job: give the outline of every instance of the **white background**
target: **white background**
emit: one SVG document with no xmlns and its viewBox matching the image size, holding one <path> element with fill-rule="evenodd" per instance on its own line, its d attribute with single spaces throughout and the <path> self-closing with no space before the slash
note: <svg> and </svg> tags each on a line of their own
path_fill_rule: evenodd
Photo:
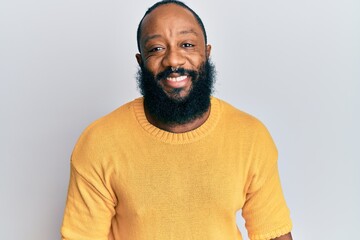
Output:
<svg viewBox="0 0 360 240">
<path fill-rule="evenodd" d="M 359 238 L 360 216 L 360 166 L 359 162 L 360 108 L 360 2 L 356 0 L 248 1 L 189 1 L 187 3 L 201 16 L 207 29 L 209 42 L 213 45 L 212 58 L 217 67 L 218 75 L 215 95 L 261 119 L 271 132 L 278 147 L 282 184 L 294 224 L 293 235 L 296 240 L 324 239 L 328 240 L 355 239 Z M 0 178 L 0 238 L 10 240 L 47 240 L 58 239 L 66 197 L 69 174 L 69 158 L 73 147 L 82 130 L 91 122 L 121 105 L 139 96 L 136 86 L 135 76 L 137 65 L 134 56 L 136 52 L 136 27 L 145 10 L 154 2 L 150 1 L 40 0 L 1 0 L 0 5 Z M 243 224 L 239 214 L 239 225 Z"/>
</svg>

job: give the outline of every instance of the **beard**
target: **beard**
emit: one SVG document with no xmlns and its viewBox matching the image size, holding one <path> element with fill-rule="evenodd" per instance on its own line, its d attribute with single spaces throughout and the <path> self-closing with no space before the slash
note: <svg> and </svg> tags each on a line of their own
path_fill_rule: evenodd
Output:
<svg viewBox="0 0 360 240">
<path fill-rule="evenodd" d="M 202 116 L 210 108 L 210 98 L 213 91 L 213 87 L 215 80 L 215 67 L 209 59 L 205 59 L 207 60 L 200 66 L 199 70 L 190 70 L 182 68 L 173 71 L 170 67 L 155 76 L 142 64 L 137 74 L 137 80 L 140 91 L 144 98 L 144 106 L 150 115 L 155 119 L 165 124 L 176 125 L 192 122 L 194 120 Z M 171 93 L 167 94 L 160 85 L 160 81 L 166 79 L 170 74 L 175 72 L 181 75 L 187 75 L 191 77 L 192 84 L 186 96 L 181 97 L 180 92 L 184 89 L 180 88 L 175 88 Z"/>
</svg>

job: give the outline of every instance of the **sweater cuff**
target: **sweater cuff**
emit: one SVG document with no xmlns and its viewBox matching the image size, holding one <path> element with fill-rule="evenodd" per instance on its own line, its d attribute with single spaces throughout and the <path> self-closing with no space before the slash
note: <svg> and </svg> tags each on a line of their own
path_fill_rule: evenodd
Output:
<svg viewBox="0 0 360 240">
<path fill-rule="evenodd" d="M 249 233 L 249 239 L 252 240 L 268 240 L 276 238 L 291 232 L 292 228 L 292 223 L 290 222 L 285 225 L 270 232 L 266 233 Z"/>
</svg>

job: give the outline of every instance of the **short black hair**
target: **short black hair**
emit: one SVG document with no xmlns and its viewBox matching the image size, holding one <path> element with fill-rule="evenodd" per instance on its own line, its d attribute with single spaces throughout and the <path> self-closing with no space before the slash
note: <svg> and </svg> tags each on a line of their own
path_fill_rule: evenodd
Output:
<svg viewBox="0 0 360 240">
<path fill-rule="evenodd" d="M 141 53 L 140 46 L 141 26 L 144 18 L 154 10 L 160 6 L 167 4 L 175 4 L 188 10 L 191 12 L 200 26 L 203 32 L 205 41 L 205 44 L 207 44 L 207 36 L 205 28 L 203 23 L 201 19 L 196 12 L 195 12 L 189 7 L 184 3 L 180 1 L 174 0 L 163 0 L 161 1 L 160 1 L 151 6 L 146 12 L 140 22 L 137 29 L 137 44 L 139 52 Z"/>
</svg>

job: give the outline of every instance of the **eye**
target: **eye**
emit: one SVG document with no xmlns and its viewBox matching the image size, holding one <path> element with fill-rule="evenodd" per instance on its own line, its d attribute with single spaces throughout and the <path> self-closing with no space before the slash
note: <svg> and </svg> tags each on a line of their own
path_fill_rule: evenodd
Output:
<svg viewBox="0 0 360 240">
<path fill-rule="evenodd" d="M 194 47 L 194 45 L 190 43 L 185 43 L 181 45 L 186 48 Z"/>
<path fill-rule="evenodd" d="M 157 52 L 162 50 L 164 48 L 160 47 L 155 47 L 151 49 L 150 48 L 149 52 Z"/>
</svg>

